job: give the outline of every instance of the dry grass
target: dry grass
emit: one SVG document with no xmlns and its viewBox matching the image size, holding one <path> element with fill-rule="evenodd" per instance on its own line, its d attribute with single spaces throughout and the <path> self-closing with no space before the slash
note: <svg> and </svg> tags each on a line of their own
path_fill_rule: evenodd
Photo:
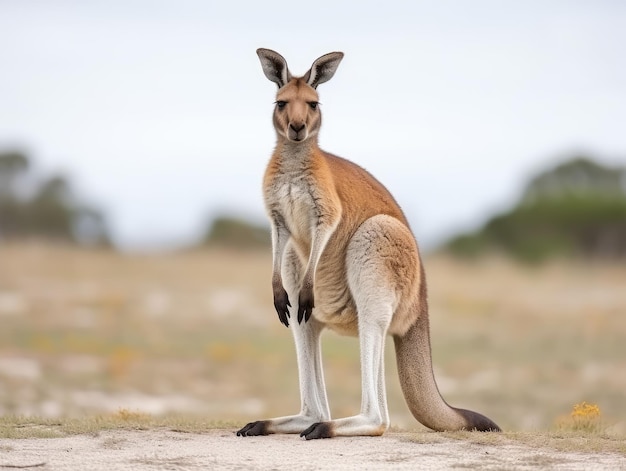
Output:
<svg viewBox="0 0 626 471">
<path fill-rule="evenodd" d="M 93 433 L 106 428 L 167 427 L 198 432 L 227 420 L 232 426 L 249 420 L 295 412 L 300 405 L 291 335 L 275 318 L 269 286 L 270 254 L 211 251 L 152 256 L 137 256 L 54 247 L 0 245 L 0 411 L 2 436 L 55 436 L 68 433 Z M 626 268 L 619 265 L 562 263 L 528 269 L 497 258 L 469 264 L 437 256 L 425 259 L 429 280 L 434 363 L 441 391 L 449 403 L 482 411 L 510 431 L 492 440 L 530 440 L 535 435 L 557 447 L 561 434 L 572 444 L 584 436 L 603 445 L 626 434 L 626 321 Z M 330 334 L 323 339 L 326 377 L 334 417 L 356 413 L 361 401 L 357 341 Z M 387 346 L 387 380 L 392 421 L 398 427 L 413 429 L 417 425 L 406 409 L 396 376 L 392 345 Z M 572 406 L 584 402 L 598 406 L 602 415 L 587 428 L 570 423 Z M 148 415 L 144 417 L 118 417 L 120 409 Z"/>
<path fill-rule="evenodd" d="M 16 439 L 23 438 L 54 438 L 80 434 L 97 435 L 101 432 L 111 430 L 140 430 L 161 429 L 185 433 L 202 433 L 209 430 L 239 427 L 240 423 L 230 421 L 208 420 L 204 417 L 174 414 L 159 416 L 152 416 L 148 414 L 121 410 L 116 413 L 70 418 L 53 418 L 14 416 L 7 416 L 0 418 L 0 438 Z M 121 444 L 113 439 L 103 443 L 104 447 L 115 448 Z"/>
</svg>

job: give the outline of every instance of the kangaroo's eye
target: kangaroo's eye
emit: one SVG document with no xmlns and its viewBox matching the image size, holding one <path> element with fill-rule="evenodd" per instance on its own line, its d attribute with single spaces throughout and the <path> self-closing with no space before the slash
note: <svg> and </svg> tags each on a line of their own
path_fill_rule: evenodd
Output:
<svg viewBox="0 0 626 471">
<path fill-rule="evenodd" d="M 318 102 L 310 102 L 308 103 L 310 107 L 312 110 L 316 110 L 318 105 Z"/>
<path fill-rule="evenodd" d="M 280 110 L 284 109 L 287 103 L 286 101 L 277 101 L 276 104 L 277 108 Z"/>
</svg>

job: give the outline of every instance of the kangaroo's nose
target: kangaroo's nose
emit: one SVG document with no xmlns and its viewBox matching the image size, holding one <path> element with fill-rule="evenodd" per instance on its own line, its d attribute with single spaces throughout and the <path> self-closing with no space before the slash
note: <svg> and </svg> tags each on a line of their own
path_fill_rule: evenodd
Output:
<svg viewBox="0 0 626 471">
<path fill-rule="evenodd" d="M 304 129 L 305 125 L 304 123 L 300 124 L 296 124 L 290 123 L 290 127 L 293 131 L 297 133 Z"/>
</svg>

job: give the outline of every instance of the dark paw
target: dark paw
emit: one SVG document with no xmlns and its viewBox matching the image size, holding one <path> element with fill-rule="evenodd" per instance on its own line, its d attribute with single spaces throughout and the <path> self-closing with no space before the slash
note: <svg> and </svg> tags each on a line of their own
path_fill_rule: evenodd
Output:
<svg viewBox="0 0 626 471">
<path fill-rule="evenodd" d="M 291 305 L 288 298 L 287 292 L 282 287 L 274 290 L 274 305 L 281 323 L 288 327 L 290 314 L 288 309 Z"/>
<path fill-rule="evenodd" d="M 333 438 L 332 427 L 328 422 L 319 422 L 315 423 L 301 433 L 300 436 L 307 440 L 325 438 Z"/>
<path fill-rule="evenodd" d="M 301 324 L 303 319 L 306 323 L 308 321 L 312 313 L 314 306 L 314 299 L 312 290 L 308 290 L 303 288 L 304 289 L 300 292 L 298 306 L 298 323 Z"/>
<path fill-rule="evenodd" d="M 255 421 L 248 424 L 238 431 L 236 433 L 237 436 L 261 436 L 270 435 L 267 429 L 268 421 Z"/>
</svg>

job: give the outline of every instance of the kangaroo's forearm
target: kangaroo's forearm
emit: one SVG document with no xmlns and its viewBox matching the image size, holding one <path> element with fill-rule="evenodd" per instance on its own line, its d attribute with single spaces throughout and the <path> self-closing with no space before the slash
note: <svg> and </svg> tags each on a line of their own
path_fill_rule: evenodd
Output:
<svg viewBox="0 0 626 471">
<path fill-rule="evenodd" d="M 274 305 L 279 317 L 280 322 L 287 326 L 289 325 L 288 319 L 290 316 L 288 307 L 291 306 L 288 296 L 283 286 L 281 271 L 285 249 L 290 237 L 290 234 L 286 226 L 282 217 L 276 211 L 272 211 L 271 215 L 272 227 L 273 269 L 272 270 L 272 285 L 274 301 Z"/>
</svg>

